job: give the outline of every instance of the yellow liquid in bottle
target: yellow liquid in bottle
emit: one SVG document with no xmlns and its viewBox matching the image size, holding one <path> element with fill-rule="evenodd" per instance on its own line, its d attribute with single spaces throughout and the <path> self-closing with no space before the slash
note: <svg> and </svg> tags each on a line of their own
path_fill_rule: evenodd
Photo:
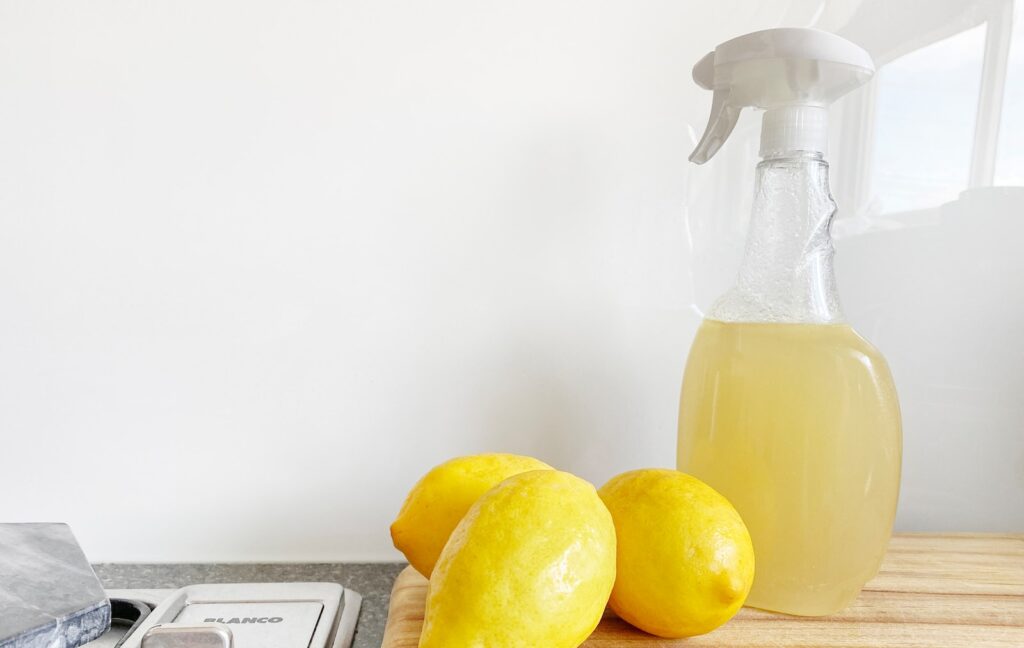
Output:
<svg viewBox="0 0 1024 648">
<path fill-rule="evenodd" d="M 747 605 L 792 614 L 815 616 L 836 612 L 849 604 L 878 569 L 889 540 L 898 496 L 901 460 L 901 420 L 895 391 L 887 364 L 879 352 L 847 325 L 732 323 L 706 319 L 698 332 L 688 359 L 682 391 L 678 451 L 678 468 L 703 480 L 731 500 L 750 530 L 755 552 L 755 579 Z"/>
</svg>

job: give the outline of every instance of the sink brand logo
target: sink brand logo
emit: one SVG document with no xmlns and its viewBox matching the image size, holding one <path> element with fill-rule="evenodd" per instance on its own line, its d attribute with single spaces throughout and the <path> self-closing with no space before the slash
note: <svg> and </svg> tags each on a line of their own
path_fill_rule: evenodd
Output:
<svg viewBox="0 0 1024 648">
<path fill-rule="evenodd" d="M 256 624 L 263 624 L 270 623 L 274 624 L 283 622 L 283 617 L 273 616 L 275 617 L 233 617 L 226 620 L 223 618 L 205 618 L 203 622 L 214 622 L 228 624 L 247 624 L 251 623 Z"/>
</svg>

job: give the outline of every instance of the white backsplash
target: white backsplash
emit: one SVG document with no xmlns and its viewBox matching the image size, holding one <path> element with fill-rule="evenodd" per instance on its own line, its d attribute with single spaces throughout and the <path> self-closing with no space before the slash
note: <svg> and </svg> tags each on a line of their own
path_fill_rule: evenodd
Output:
<svg viewBox="0 0 1024 648">
<path fill-rule="evenodd" d="M 710 96 L 691 82 L 689 68 L 709 49 L 731 35 L 779 25 L 824 27 L 863 44 L 881 64 L 876 82 L 836 106 L 832 141 L 833 188 L 840 205 L 836 261 L 845 310 L 855 326 L 889 357 L 902 400 L 905 428 L 904 482 L 897 527 L 904 530 L 1020 530 L 1024 523 L 1024 256 L 1018 252 L 1024 232 L 1024 7 L 1009 3 L 896 0 L 623 2 L 277 2 L 250 0 L 149 2 L 36 0 L 0 8 L 0 519 L 66 521 L 96 561 L 351 560 L 395 558 L 386 528 L 415 478 L 451 455 L 488 450 L 527 452 L 599 483 L 623 469 L 674 464 L 678 394 L 686 352 L 702 311 L 733 278 L 745 230 L 756 158 L 757 116 L 747 114 L 716 160 L 698 169 L 685 161 L 705 122 Z"/>
</svg>

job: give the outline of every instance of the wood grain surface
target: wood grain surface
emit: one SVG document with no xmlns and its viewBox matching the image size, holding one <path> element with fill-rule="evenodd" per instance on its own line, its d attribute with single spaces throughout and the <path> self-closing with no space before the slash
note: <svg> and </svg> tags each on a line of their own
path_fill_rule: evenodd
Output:
<svg viewBox="0 0 1024 648">
<path fill-rule="evenodd" d="M 879 575 L 867 584 L 857 601 L 839 614 L 821 618 L 799 618 L 744 608 L 733 620 L 710 634 L 683 640 L 663 640 L 635 629 L 609 614 L 583 647 L 589 648 L 685 648 L 696 647 L 737 648 L 985 648 L 989 647 L 1024 648 L 1024 535 L 963 534 L 915 535 L 894 536 Z M 423 620 L 427 581 L 410 567 L 398 576 L 392 594 L 383 648 L 417 648 Z"/>
</svg>

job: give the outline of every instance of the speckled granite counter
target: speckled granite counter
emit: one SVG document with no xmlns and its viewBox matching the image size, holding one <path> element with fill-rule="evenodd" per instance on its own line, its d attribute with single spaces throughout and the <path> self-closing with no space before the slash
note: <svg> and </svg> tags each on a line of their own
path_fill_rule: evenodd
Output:
<svg viewBox="0 0 1024 648">
<path fill-rule="evenodd" d="M 133 588 L 142 589 L 173 588 L 202 583 L 270 582 L 336 582 L 361 594 L 363 601 L 355 636 L 354 648 L 380 648 L 387 615 L 390 591 L 395 579 L 405 565 L 394 563 L 366 564 L 283 564 L 94 564 L 95 570 L 105 587 L 110 589 Z"/>
</svg>

